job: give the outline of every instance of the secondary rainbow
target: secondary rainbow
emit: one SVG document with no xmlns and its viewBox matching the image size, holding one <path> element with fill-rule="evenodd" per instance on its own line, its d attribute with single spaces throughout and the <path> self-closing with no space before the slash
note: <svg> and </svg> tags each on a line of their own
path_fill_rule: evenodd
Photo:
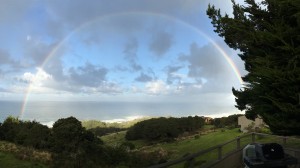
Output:
<svg viewBox="0 0 300 168">
<path fill-rule="evenodd" d="M 107 18 L 115 16 L 130 15 L 141 15 L 154 16 L 162 18 L 176 22 L 181 24 L 193 30 L 206 39 L 219 51 L 226 61 L 230 66 L 238 80 L 241 85 L 243 84 L 243 81 L 241 77 L 241 74 L 236 66 L 230 57 L 224 50 L 221 46 L 220 46 L 211 38 L 196 27 L 182 20 L 165 14 L 149 12 L 141 11 L 133 11 L 129 12 L 116 13 L 100 16 L 94 18 L 85 22 L 77 27 L 61 40 L 51 51 L 46 57 L 44 61 L 42 63 L 40 67 L 43 68 L 47 63 L 64 44 L 68 41 L 71 37 L 82 29 L 92 24 L 100 21 Z M 19 116 L 19 118 L 23 118 L 27 103 L 32 89 L 32 85 L 30 83 L 29 85 L 25 93 L 25 94 L 21 110 Z"/>
</svg>

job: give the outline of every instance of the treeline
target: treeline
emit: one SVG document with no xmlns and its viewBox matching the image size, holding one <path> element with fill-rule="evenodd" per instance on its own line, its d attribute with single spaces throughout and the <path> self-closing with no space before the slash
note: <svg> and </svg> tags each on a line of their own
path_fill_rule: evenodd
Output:
<svg viewBox="0 0 300 168">
<path fill-rule="evenodd" d="M 125 137 L 127 140 L 135 140 L 139 139 L 148 140 L 161 140 L 166 141 L 171 140 L 177 137 L 185 132 L 191 132 L 196 130 L 200 128 L 204 125 L 204 119 L 201 117 L 196 116 L 194 117 L 188 116 L 190 117 L 174 118 L 165 118 L 163 117 L 159 118 L 155 118 L 139 122 L 134 125 L 128 129 L 128 130 Z"/>
<path fill-rule="evenodd" d="M 235 115 L 230 115 L 227 117 L 216 118 L 212 120 L 214 121 L 212 123 L 215 127 L 219 128 L 223 128 L 225 127 L 230 128 L 234 128 L 238 127 L 238 117 L 243 116 L 240 114 L 233 114 Z"/>
<path fill-rule="evenodd" d="M 0 140 L 2 140 L 29 147 L 50 152 L 52 156 L 52 161 L 49 166 L 57 168 L 64 167 L 72 167 L 76 168 L 87 167 L 91 168 L 96 167 L 145 167 L 150 165 L 159 163 L 161 158 L 143 155 L 143 159 L 140 159 L 141 155 L 138 151 L 134 152 L 128 152 L 129 149 L 127 144 L 122 144 L 113 147 L 105 145 L 96 135 L 82 127 L 81 122 L 74 117 L 70 117 L 57 120 L 51 129 L 35 121 L 23 121 L 13 117 L 9 117 L 1 124 L 0 122 Z"/>
</svg>

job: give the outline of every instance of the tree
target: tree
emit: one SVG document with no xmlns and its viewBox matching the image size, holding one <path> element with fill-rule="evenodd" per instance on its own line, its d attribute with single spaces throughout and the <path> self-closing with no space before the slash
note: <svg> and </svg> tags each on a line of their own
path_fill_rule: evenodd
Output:
<svg viewBox="0 0 300 168">
<path fill-rule="evenodd" d="M 0 140 L 5 140 L 10 142 L 14 142 L 16 141 L 17 133 L 18 135 L 18 130 L 20 123 L 19 119 L 12 116 L 8 116 L 10 117 L 7 117 L 5 121 L 3 123 L 0 128 L 0 132 L 2 132 L 2 134 L 0 138 L 2 139 Z"/>
<path fill-rule="evenodd" d="M 300 107 L 299 99 L 300 75 L 299 59 L 300 53 L 300 1 L 294 0 L 264 0 L 258 3 L 253 0 L 245 0 L 245 5 L 241 6 L 233 1 L 233 15 L 232 17 L 227 14 L 221 15 L 220 9 L 215 9 L 215 6 L 208 5 L 207 14 L 211 20 L 216 32 L 219 36 L 223 37 L 228 46 L 241 52 L 239 55 L 245 64 L 245 69 L 249 73 L 242 78 L 245 83 L 243 88 L 237 90 L 233 88 L 232 91 L 236 98 L 236 107 L 240 110 L 245 110 L 246 118 L 253 119 L 259 115 L 270 128 L 272 132 L 277 134 L 292 135 L 290 134 L 300 135 Z"/>
<path fill-rule="evenodd" d="M 60 119 L 55 122 L 52 129 L 51 144 L 54 157 L 54 163 L 53 163 L 55 167 L 90 167 L 93 165 L 97 165 L 105 162 L 100 139 L 99 139 L 91 132 L 86 130 L 82 127 L 81 122 L 74 117 L 70 117 L 66 118 Z"/>
</svg>

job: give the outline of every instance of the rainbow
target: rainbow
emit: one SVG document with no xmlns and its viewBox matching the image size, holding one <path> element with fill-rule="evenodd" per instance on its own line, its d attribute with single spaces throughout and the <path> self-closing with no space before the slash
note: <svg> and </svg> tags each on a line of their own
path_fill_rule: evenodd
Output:
<svg viewBox="0 0 300 168">
<path fill-rule="evenodd" d="M 204 33 L 196 27 L 182 20 L 165 14 L 141 11 L 132 11 L 130 12 L 126 12 L 110 14 L 96 17 L 83 23 L 77 27 L 61 40 L 51 51 L 46 57 L 44 61 L 42 63 L 40 67 L 43 68 L 47 63 L 55 54 L 71 37 L 82 29 L 92 24 L 100 21 L 106 19 L 110 18 L 108 17 L 127 15 L 142 15 L 153 16 L 163 18 L 172 21 L 176 22 L 187 27 L 194 31 L 198 34 L 203 37 L 207 40 L 219 51 L 226 61 L 230 66 L 238 80 L 241 85 L 243 84 L 243 81 L 241 77 L 241 74 L 236 66 L 230 57 L 224 50 L 221 46 L 216 43 L 213 39 Z M 23 118 L 27 103 L 32 89 L 32 85 L 30 83 L 27 89 L 26 89 L 24 98 L 21 110 L 19 116 L 19 118 Z"/>
</svg>

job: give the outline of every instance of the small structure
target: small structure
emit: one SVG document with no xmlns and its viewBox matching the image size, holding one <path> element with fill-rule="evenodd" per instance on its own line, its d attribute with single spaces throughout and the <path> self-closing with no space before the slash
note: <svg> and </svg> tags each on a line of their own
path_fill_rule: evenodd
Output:
<svg viewBox="0 0 300 168">
<path fill-rule="evenodd" d="M 205 124 L 209 124 L 207 125 L 212 124 L 213 118 L 209 117 L 201 116 L 202 119 L 203 117 Z"/>
<path fill-rule="evenodd" d="M 211 124 L 213 120 L 213 118 L 209 117 L 205 117 L 204 120 L 205 120 L 205 124 Z"/>
<path fill-rule="evenodd" d="M 240 130 L 243 132 L 248 132 L 247 128 L 252 127 L 254 128 L 252 129 L 256 129 L 255 130 L 266 125 L 260 117 L 257 117 L 255 120 L 255 121 L 247 119 L 244 115 L 239 117 L 238 118 L 238 125 L 240 125 Z"/>
</svg>

